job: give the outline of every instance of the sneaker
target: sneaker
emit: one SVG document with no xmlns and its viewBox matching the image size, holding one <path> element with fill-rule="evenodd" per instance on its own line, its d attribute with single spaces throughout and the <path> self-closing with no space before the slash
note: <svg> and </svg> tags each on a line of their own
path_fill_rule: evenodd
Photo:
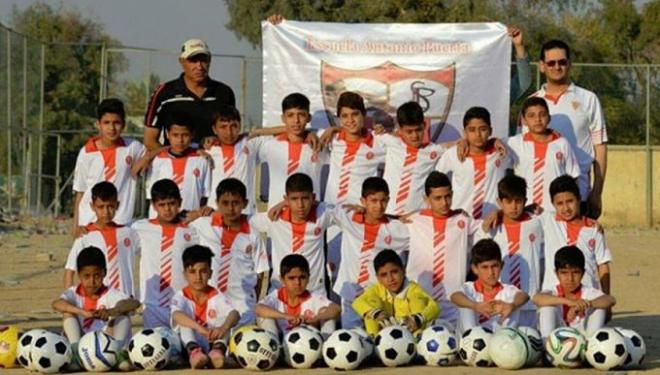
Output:
<svg viewBox="0 0 660 375">
<path fill-rule="evenodd" d="M 224 349 L 217 348 L 210 350 L 208 353 L 208 357 L 209 357 L 212 364 L 213 368 L 218 369 L 222 368 L 224 367 L 225 359 L 225 353 Z"/>
<path fill-rule="evenodd" d="M 202 369 L 206 367 L 209 363 L 209 357 L 202 351 L 200 347 L 194 349 L 190 352 L 189 359 L 190 364 L 192 369 Z"/>
<path fill-rule="evenodd" d="M 127 350 L 122 349 L 118 351 L 116 355 L 117 363 L 117 369 L 122 372 L 126 372 L 134 370 L 133 369 L 133 367 L 130 361 L 129 356 Z"/>
</svg>

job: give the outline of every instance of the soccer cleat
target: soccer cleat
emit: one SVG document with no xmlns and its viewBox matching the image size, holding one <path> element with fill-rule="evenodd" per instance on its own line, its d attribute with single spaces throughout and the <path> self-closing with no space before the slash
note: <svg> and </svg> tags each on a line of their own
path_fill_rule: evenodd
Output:
<svg viewBox="0 0 660 375">
<path fill-rule="evenodd" d="M 209 363 L 209 357 L 205 354 L 203 352 L 201 348 L 197 347 L 190 352 L 189 359 L 190 364 L 192 369 L 201 369 L 206 368 Z"/>
<path fill-rule="evenodd" d="M 211 349 L 208 353 L 208 356 L 210 359 L 212 365 L 214 369 L 219 369 L 224 367 L 225 357 L 225 352 L 223 349 L 219 348 L 213 348 L 215 349 Z"/>
</svg>

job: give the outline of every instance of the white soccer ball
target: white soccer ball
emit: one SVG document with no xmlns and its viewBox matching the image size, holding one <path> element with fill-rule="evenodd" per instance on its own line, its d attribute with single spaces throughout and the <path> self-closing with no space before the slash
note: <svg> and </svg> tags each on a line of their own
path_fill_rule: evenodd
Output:
<svg viewBox="0 0 660 375">
<path fill-rule="evenodd" d="M 466 330 L 461 337 L 459 345 L 459 356 L 468 366 L 487 367 L 492 365 L 492 361 L 488 349 L 489 343 L 492 336 L 492 331 L 487 328 L 478 326 Z"/>
<path fill-rule="evenodd" d="M 545 343 L 546 355 L 547 360 L 554 366 L 560 368 L 579 368 L 584 360 L 584 355 L 586 347 L 586 340 L 580 332 L 574 328 L 568 327 L 561 327 L 552 331 Z"/>
<path fill-rule="evenodd" d="M 340 329 L 332 333 L 324 343 L 323 348 L 323 357 L 327 366 L 336 370 L 352 370 L 357 369 L 364 358 L 365 351 L 359 335 L 350 330 Z"/>
<path fill-rule="evenodd" d="M 446 366 L 456 359 L 458 348 L 458 341 L 453 333 L 443 325 L 435 325 L 425 329 L 422 333 L 419 341 L 417 345 L 417 352 L 424 360 L 427 365 L 432 366 Z"/>
<path fill-rule="evenodd" d="M 544 351 L 543 341 L 539 331 L 531 327 L 526 327 L 524 326 L 517 329 L 526 336 L 529 344 L 528 351 L 528 357 L 525 366 L 529 367 L 534 366 L 540 361 L 543 355 Z"/>
<path fill-rule="evenodd" d="M 261 328 L 255 328 L 245 331 L 240 335 L 235 337 L 236 344 L 235 355 L 237 361 L 241 367 L 252 370 L 267 370 L 273 367 L 277 361 L 280 353 L 280 345 L 278 340 L 275 336 Z"/>
<path fill-rule="evenodd" d="M 292 330 L 285 335 L 283 344 L 284 350 L 285 360 L 291 367 L 299 369 L 307 369 L 312 367 L 316 361 L 320 359 L 322 352 L 323 339 L 320 334 L 305 327 L 299 327 Z"/>
<path fill-rule="evenodd" d="M 128 351 L 129 357 L 136 369 L 150 371 L 163 369 L 167 364 L 169 360 L 169 355 L 170 343 L 167 338 L 157 332 L 153 329 L 144 329 L 133 336 L 128 345 Z"/>
<path fill-rule="evenodd" d="M 34 340 L 31 350 L 31 358 L 35 369 L 40 372 L 45 373 L 54 373 L 63 372 L 67 367 L 71 361 L 72 355 L 69 343 L 67 339 L 57 334 L 51 332 L 47 332 Z"/>
<path fill-rule="evenodd" d="M 624 369 L 630 369 L 640 367 L 646 354 L 646 346 L 642 337 L 636 332 L 632 330 L 619 327 L 615 329 L 623 336 L 626 343 L 627 355 L 626 359 L 623 364 Z"/>
<path fill-rule="evenodd" d="M 525 364 L 528 358 L 529 350 L 528 348 L 529 344 L 525 335 L 514 328 L 504 327 L 495 331 L 489 343 L 489 354 L 492 360 L 497 367 L 509 370 L 521 369 Z"/>
<path fill-rule="evenodd" d="M 585 356 L 590 365 L 599 370 L 607 371 L 622 365 L 625 361 L 628 355 L 624 337 L 617 331 L 613 328 L 602 328 L 595 331 L 588 340 Z"/>
<path fill-rule="evenodd" d="M 48 331 L 41 329 L 33 329 L 21 335 L 17 347 L 17 359 L 20 364 L 25 368 L 32 371 L 37 370 L 33 363 L 31 355 L 31 351 L 33 343 L 40 337 L 46 334 Z"/>
<path fill-rule="evenodd" d="M 86 334 L 82 337 L 78 343 L 78 353 L 79 359 L 82 365 L 87 371 L 94 372 L 103 372 L 111 370 L 117 363 L 117 353 L 120 349 L 119 343 L 111 336 L 101 331 L 93 331 Z"/>
<path fill-rule="evenodd" d="M 371 356 L 374 352 L 374 342 L 372 338 L 362 327 L 357 327 L 350 330 L 359 335 L 364 349 L 364 357 L 365 359 Z"/>
<path fill-rule="evenodd" d="M 406 327 L 399 325 L 394 325 L 382 329 L 375 338 L 376 353 L 384 365 L 390 367 L 402 366 L 408 364 L 414 357 L 416 353 L 416 347 L 414 338 L 412 334 Z"/>
<path fill-rule="evenodd" d="M 169 341 L 169 359 L 168 363 L 178 367 L 184 364 L 186 360 L 187 356 L 184 352 L 183 346 L 181 341 L 179 335 L 175 333 L 172 329 L 165 327 L 158 327 L 154 329 L 154 330 Z"/>
</svg>

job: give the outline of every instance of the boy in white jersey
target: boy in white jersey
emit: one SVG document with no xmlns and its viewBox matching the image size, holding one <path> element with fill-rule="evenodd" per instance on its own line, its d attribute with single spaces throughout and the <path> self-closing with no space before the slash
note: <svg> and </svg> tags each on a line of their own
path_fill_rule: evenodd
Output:
<svg viewBox="0 0 660 375">
<path fill-rule="evenodd" d="M 214 256 L 211 262 L 212 275 L 210 284 L 228 297 L 241 315 L 240 325 L 251 324 L 255 321 L 254 308 L 259 296 L 264 275 L 269 269 L 268 256 L 259 233 L 250 228 L 248 217 L 241 213 L 248 203 L 245 184 L 234 178 L 228 178 L 221 181 L 216 188 L 217 203 L 218 210 L 211 215 L 199 218 L 190 224 L 196 229 L 200 238 L 200 244 L 211 249 Z"/>
<path fill-rule="evenodd" d="M 450 301 L 450 297 L 453 292 L 460 290 L 467 277 L 468 259 L 473 234 L 478 230 L 479 223 L 473 219 L 463 211 L 451 209 L 453 192 L 450 180 L 445 174 L 433 170 L 426 179 L 424 184 L 426 204 L 430 207 L 410 216 L 406 224 L 409 234 L 409 257 L 406 269 L 406 274 L 411 280 L 415 281 L 434 298 L 441 308 L 440 318 L 455 327 L 458 321 L 458 311 L 455 305 Z"/>
<path fill-rule="evenodd" d="M 600 290 L 586 286 L 582 282 L 585 271 L 585 258 L 581 251 L 573 246 L 567 246 L 558 250 L 554 256 L 554 267 L 558 282 L 551 288 L 545 289 L 541 292 L 533 296 L 533 302 L 538 306 L 539 314 L 539 326 L 542 338 L 545 340 L 557 326 L 568 326 L 576 328 L 588 337 L 595 331 L 603 327 L 606 320 L 607 311 L 613 307 L 616 302 L 615 298 L 604 293 Z"/>
<path fill-rule="evenodd" d="M 114 184 L 118 190 L 119 204 L 113 219 L 115 223 L 122 225 L 130 224 L 133 218 L 134 207 L 135 203 L 136 179 L 131 173 L 132 164 L 143 156 L 145 148 L 141 143 L 121 136 L 125 123 L 125 113 L 123 104 L 119 99 L 109 98 L 102 101 L 97 108 L 97 116 L 96 125 L 99 134 L 89 139 L 79 153 L 76 161 L 73 184 L 73 189 L 75 193 L 74 206 L 73 233 L 75 238 L 79 236 L 82 228 L 96 220 L 94 213 L 90 208 L 92 187 L 98 182 L 106 181 Z"/>
<path fill-rule="evenodd" d="M 209 280 L 212 274 L 211 265 L 211 259 L 214 255 L 209 248 L 199 245 L 195 245 L 184 250 L 181 260 L 183 265 L 187 286 L 174 295 L 171 306 L 171 315 L 172 325 L 179 335 L 182 343 L 188 354 L 190 364 L 192 369 L 203 369 L 211 362 L 213 368 L 218 369 L 224 366 L 228 337 L 231 329 L 237 325 L 240 317 L 238 311 L 234 309 L 232 302 L 226 295 L 209 285 Z"/>
<path fill-rule="evenodd" d="M 151 203 L 158 216 L 154 219 L 145 219 L 137 221 L 132 227 L 138 235 L 141 251 L 141 256 L 139 268 L 140 276 L 140 300 L 144 306 L 144 328 L 152 328 L 161 326 L 170 327 L 170 303 L 174 293 L 185 286 L 181 256 L 185 249 L 199 242 L 197 232 L 183 223 L 180 213 L 181 196 L 178 186 L 172 180 L 164 179 L 155 182 L 151 188 Z"/>
<path fill-rule="evenodd" d="M 529 300 L 529 296 L 524 292 L 510 284 L 504 284 L 499 281 L 502 267 L 502 258 L 499 246 L 493 241 L 489 239 L 482 239 L 473 246 L 471 257 L 471 267 L 473 272 L 477 277 L 477 281 L 464 283 L 462 290 L 453 293 L 450 298 L 459 308 L 460 319 L 459 326 L 461 332 L 478 325 L 494 330 L 500 326 L 513 327 L 518 327 L 519 309 Z"/>
<path fill-rule="evenodd" d="M 256 305 L 256 314 L 258 318 L 258 324 L 263 328 L 276 335 L 284 335 L 294 328 L 303 324 L 315 326 L 320 329 L 324 337 L 329 336 L 335 329 L 336 321 L 340 313 L 340 307 L 329 300 L 323 291 L 314 292 L 307 289 L 310 273 L 309 264 L 303 255 L 297 254 L 290 254 L 282 258 L 279 268 L 282 287 L 272 291 L 261 301 Z"/>
<path fill-rule="evenodd" d="M 527 126 L 528 132 L 511 137 L 508 141 L 514 166 L 515 173 L 527 180 L 527 202 L 536 204 L 547 211 L 554 211 L 549 194 L 549 185 L 555 178 L 566 174 L 575 178 L 579 177 L 581 172 L 572 147 L 569 142 L 556 131 L 548 128 L 550 117 L 547 103 L 542 97 L 531 97 L 524 101 L 521 112 L 523 124 Z"/>
<path fill-rule="evenodd" d="M 108 271 L 104 280 L 104 284 L 112 288 L 120 290 L 128 296 L 134 296 L 134 285 L 133 268 L 139 244 L 136 233 L 129 227 L 118 225 L 113 221 L 119 203 L 117 199 L 117 190 L 112 183 L 103 181 L 96 184 L 91 191 L 92 200 L 91 205 L 97 220 L 85 227 L 86 234 L 76 239 L 69 254 L 65 267 L 64 282 L 64 287 L 69 289 L 74 283 L 74 276 L 76 269 L 76 260 L 82 249 L 92 246 L 101 249 L 105 256 Z"/>
</svg>

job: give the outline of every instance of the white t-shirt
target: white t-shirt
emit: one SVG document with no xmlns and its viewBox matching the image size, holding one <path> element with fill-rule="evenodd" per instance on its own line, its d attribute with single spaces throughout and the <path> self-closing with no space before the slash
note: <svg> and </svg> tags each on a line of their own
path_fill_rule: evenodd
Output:
<svg viewBox="0 0 660 375">
<path fill-rule="evenodd" d="M 170 308 L 172 313 L 179 311 L 193 319 L 199 324 L 207 328 L 215 328 L 222 325 L 231 311 L 235 310 L 231 300 L 217 289 L 210 287 L 206 294 L 208 298 L 204 304 L 197 304 L 194 300 L 190 287 L 185 287 L 173 296 Z M 175 326 L 173 318 L 170 325 Z"/>
<path fill-rule="evenodd" d="M 332 303 L 326 296 L 324 292 L 314 292 L 306 291 L 302 297 L 302 302 L 296 306 L 289 306 L 288 301 L 287 292 L 283 287 L 270 292 L 260 303 L 270 307 L 278 311 L 296 316 L 308 317 L 310 318 L 316 316 L 322 308 L 329 307 Z M 285 334 L 295 327 L 291 327 L 287 321 L 279 318 L 276 322 L 281 333 Z"/>
<path fill-rule="evenodd" d="M 480 281 L 478 280 L 474 282 L 466 282 L 463 284 L 462 291 L 468 298 L 477 303 L 488 302 L 494 300 L 501 301 L 507 303 L 513 303 L 515 296 L 521 290 L 512 285 L 499 283 L 498 283 L 492 292 L 493 293 L 485 293 L 484 288 Z M 500 326 L 499 321 L 501 318 L 498 314 L 488 318 L 485 316 L 479 315 L 479 325 L 494 330 Z"/>
<path fill-rule="evenodd" d="M 116 289 L 103 286 L 99 295 L 98 299 L 90 298 L 86 295 L 83 287 L 80 285 L 70 287 L 60 295 L 60 299 L 64 300 L 77 307 L 89 311 L 104 309 L 110 309 L 115 307 L 117 303 L 123 300 L 129 299 L 130 297 Z M 107 322 L 100 319 L 87 318 L 77 315 L 76 317 L 83 333 L 102 330 L 106 327 Z"/>
</svg>

